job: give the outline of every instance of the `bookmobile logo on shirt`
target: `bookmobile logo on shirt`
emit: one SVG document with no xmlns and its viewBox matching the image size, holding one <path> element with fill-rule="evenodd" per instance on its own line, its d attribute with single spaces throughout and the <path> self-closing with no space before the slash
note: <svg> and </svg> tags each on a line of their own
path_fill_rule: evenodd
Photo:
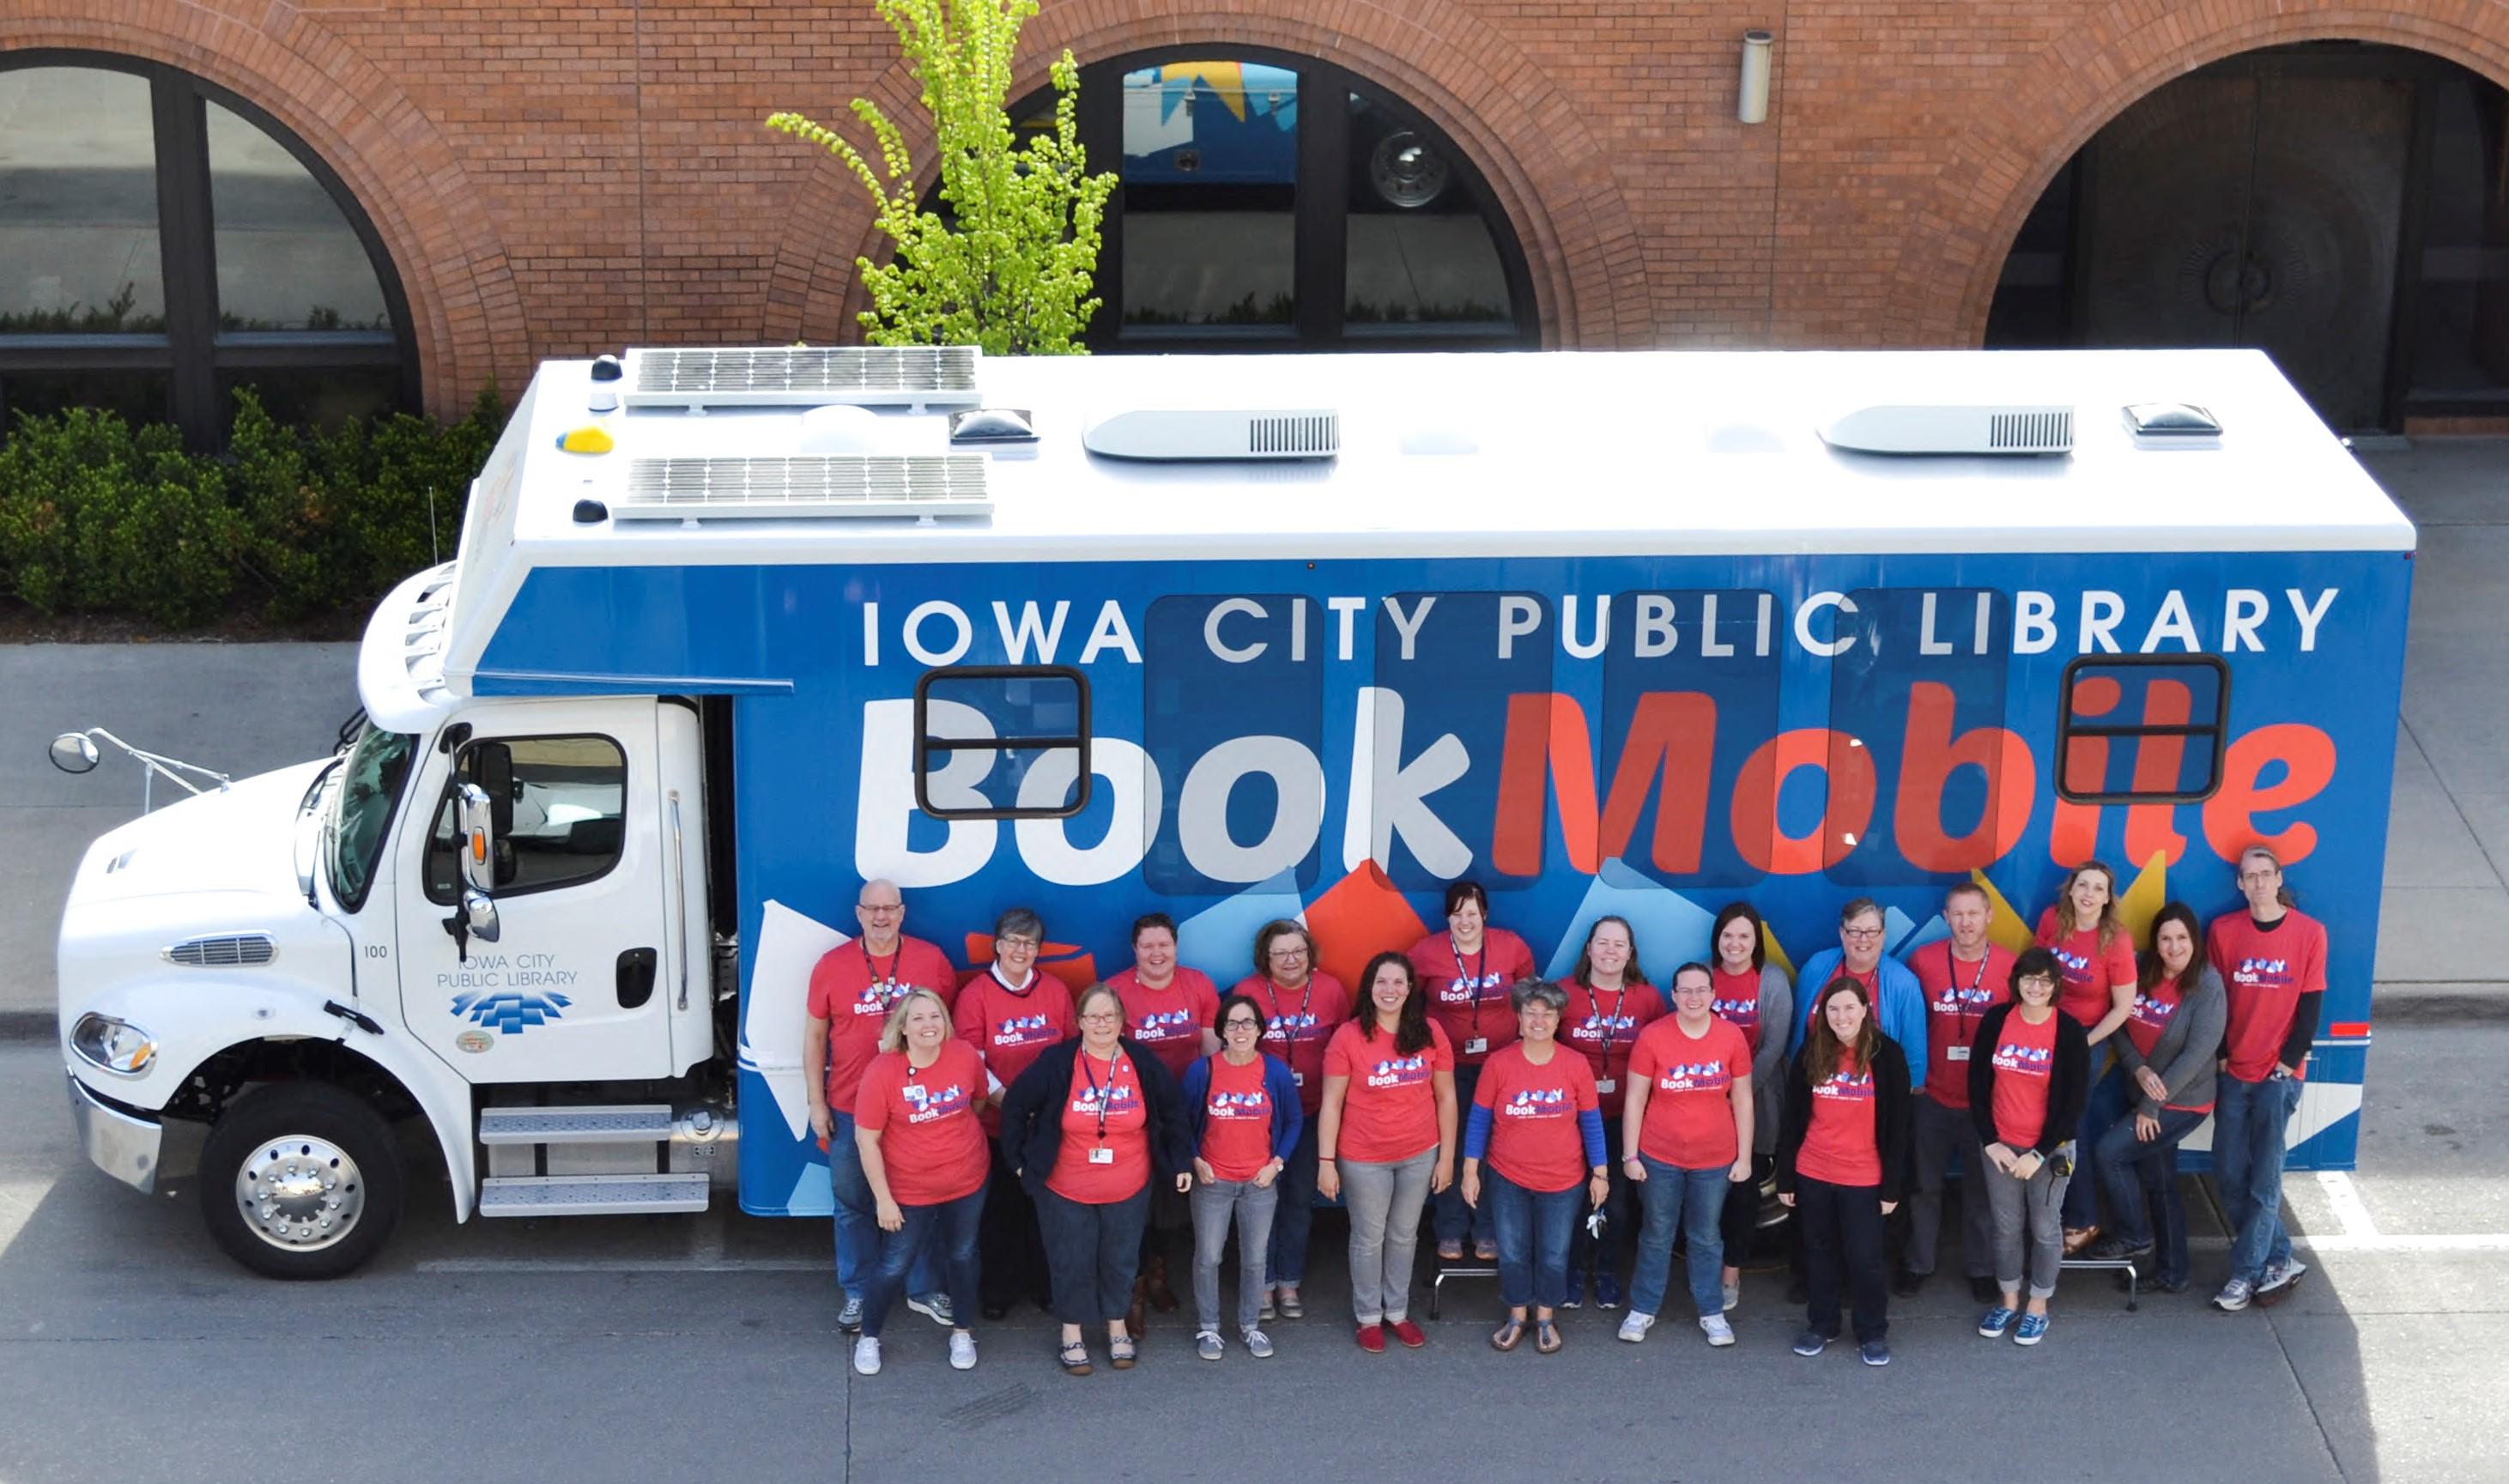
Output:
<svg viewBox="0 0 2509 1484">
<path fill-rule="evenodd" d="M 2143 1023 L 2165 1027 L 2174 1016 L 2178 1001 L 2160 999 L 2145 993 L 2138 993 L 2133 1006 L 2132 1018 Z"/>
<path fill-rule="evenodd" d="M 1730 1077 L 1721 1058 L 1696 1063 L 1685 1063 L 1665 1068 L 1659 1077 L 1659 1090 L 1669 1092 L 1697 1091 L 1719 1087 L 1730 1086 Z"/>
<path fill-rule="evenodd" d="M 1415 1055 L 1411 1057 L 1380 1059 L 1367 1080 L 1367 1085 L 1372 1088 L 1384 1088 L 1400 1086 L 1407 1082 L 1417 1082 L 1427 1070 L 1428 1062 L 1426 1056 Z"/>
<path fill-rule="evenodd" d="M 1939 1011 L 1957 1012 L 1962 1009 L 1991 1005 L 1996 997 L 1996 990 L 1982 986 L 1966 988 L 1948 984 L 1937 997 L 1934 1003 Z"/>
<path fill-rule="evenodd" d="M 1462 1005 L 1469 1005 L 1481 996 L 1482 992 L 1503 987 L 1501 975 L 1492 973 L 1479 976 L 1460 976 L 1447 982 L 1438 994 L 1439 1002 Z"/>
<path fill-rule="evenodd" d="M 882 1016 L 886 1014 L 904 987 L 893 982 L 866 985 L 856 996 L 851 1013 L 858 1016 L 866 1015 Z"/>
<path fill-rule="evenodd" d="M 900 1090 L 900 1095 L 915 1108 L 908 1119 L 911 1124 L 925 1124 L 967 1111 L 970 1105 L 968 1090 L 956 1084 L 935 1088 L 910 1082 Z"/>
<path fill-rule="evenodd" d="M 2248 957 L 2242 958 L 2232 977 L 2234 983 L 2246 985 L 2262 983 L 2268 977 L 2279 979 L 2289 976 L 2289 960 L 2279 958 L 2270 959 Z"/>
<path fill-rule="evenodd" d="M 2061 948 L 2051 950 L 2065 970 L 2069 978 L 2086 975 L 2092 966 L 2090 956 L 2071 953 Z"/>
<path fill-rule="evenodd" d="M 1049 1028 L 1049 1017 L 1041 1015 L 1009 1017 L 1000 1020 L 995 1037 L 997 1042 L 1019 1043 Z"/>
<path fill-rule="evenodd" d="M 1712 999 L 1710 1005 L 1710 1012 L 1717 1017 L 1730 1020 L 1741 1019 L 1757 1020 L 1758 1003 L 1756 999 Z"/>
<path fill-rule="evenodd" d="M 1180 1010 L 1156 1013 L 1142 1017 L 1135 1033 L 1140 1040 L 1161 1040 L 1180 1037 L 1196 1026 L 1190 1010 Z"/>
<path fill-rule="evenodd" d="M 1311 1013 L 1276 1015 L 1268 1019 L 1266 1039 L 1309 1039 L 1318 1026 L 1317 1017 Z"/>
<path fill-rule="evenodd" d="M 2052 1063 L 2053 1048 L 2029 1047 L 2013 1043 L 2004 1043 L 1998 1048 L 1993 1058 L 1993 1065 L 1999 1070 L 2045 1072 Z"/>
<path fill-rule="evenodd" d="M 1502 1111 L 1507 1117 L 1542 1117 L 1554 1115 L 1567 1101 L 1566 1090 L 1554 1088 L 1540 1090 L 1528 1089 L 1516 1092 Z"/>
<path fill-rule="evenodd" d="M 1098 1113 L 1100 1100 L 1105 1099 L 1108 1111 L 1112 1112 L 1132 1107 L 1140 1101 L 1137 1090 L 1130 1083 L 1120 1083 L 1108 1088 L 1104 1088 L 1093 1091 L 1085 1088 L 1072 1094 L 1071 1108 L 1073 1112 L 1094 1115 Z"/>
<path fill-rule="evenodd" d="M 1813 1089 L 1814 1094 L 1820 1097 L 1856 1100 L 1871 1100 L 1874 1096 L 1872 1073 L 1867 1072 L 1852 1074 L 1840 1071 Z"/>
<path fill-rule="evenodd" d="M 1633 1016 L 1608 1016 L 1597 1013 L 1587 1016 L 1576 1028 L 1574 1034 L 1579 1038 L 1599 1039 L 1635 1028 L 1637 1021 Z"/>
<path fill-rule="evenodd" d="M 1269 1118 L 1268 1098 L 1260 1089 L 1250 1092 L 1213 1094 L 1208 1104 L 1208 1112 L 1211 1117 L 1222 1119 L 1247 1119 Z"/>
</svg>

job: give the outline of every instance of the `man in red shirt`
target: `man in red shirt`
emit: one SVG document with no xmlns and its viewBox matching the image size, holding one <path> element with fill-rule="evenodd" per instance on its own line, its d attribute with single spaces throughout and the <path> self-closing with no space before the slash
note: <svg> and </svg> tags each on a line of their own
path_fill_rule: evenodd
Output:
<svg viewBox="0 0 2509 1484">
<path fill-rule="evenodd" d="M 1976 1302 L 1998 1299 L 1992 1216 L 1985 1194 L 1983 1147 L 1968 1112 L 1967 1066 L 1978 1023 L 1992 1007 L 2008 999 L 2013 954 L 1988 939 L 1991 907 L 1984 887 L 1966 880 L 1948 890 L 1943 912 L 1951 935 L 1913 949 L 1906 958 L 1926 998 L 1928 1071 L 1912 1106 L 1914 1171 L 1908 1203 L 1910 1221 L 1903 1264 L 1892 1284 L 1894 1294 L 1914 1297 L 1936 1267 L 1946 1171 L 1955 1156 L 1961 1169 L 1965 1264 Z"/>
<path fill-rule="evenodd" d="M 848 1331 L 858 1327 L 870 1265 L 879 1251 L 876 1207 L 856 1149 L 854 1111 L 862 1078 L 876 1056 L 887 1012 L 910 987 L 929 988 L 952 1004 L 956 994 L 956 975 L 938 946 L 902 935 L 906 909 L 897 885 L 882 878 L 864 883 L 854 908 L 861 935 L 824 954 L 810 975 L 803 1049 L 803 1077 L 811 1126 L 827 1152 L 835 1200 L 836 1275 L 845 1297 L 839 1322 Z M 947 1326 L 954 1324 L 934 1257 L 927 1253 L 909 1276 L 909 1307 Z"/>
<path fill-rule="evenodd" d="M 2326 984 L 2327 937 L 2322 924 L 2292 908 L 2277 856 L 2263 846 L 2250 846 L 2237 859 L 2237 878 L 2246 909 L 2215 919 L 2207 933 L 2207 955 L 2226 987 L 2228 1015 L 2214 1120 L 2213 1162 L 2222 1204 L 2233 1234 L 2229 1277 L 2212 1303 L 2227 1313 L 2280 1301 L 2307 1270 L 2294 1255 L 2280 1212 L 2286 1124 L 2298 1106 Z"/>
</svg>

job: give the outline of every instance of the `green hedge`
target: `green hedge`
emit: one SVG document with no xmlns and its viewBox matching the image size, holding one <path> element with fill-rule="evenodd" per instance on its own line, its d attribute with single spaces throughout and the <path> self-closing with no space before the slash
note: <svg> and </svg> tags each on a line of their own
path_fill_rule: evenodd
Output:
<svg viewBox="0 0 2509 1484">
<path fill-rule="evenodd" d="M 200 626 L 250 607 L 283 622 L 369 605 L 399 580 L 456 543 L 467 491 L 501 432 L 506 414 L 492 390 L 484 391 L 467 419 L 448 425 L 406 415 L 353 421 L 330 432 L 275 424 L 249 390 L 239 390 L 229 449 L 222 456 L 188 453 L 169 425 L 130 426 L 113 414 L 85 409 L 19 420 L 0 443 L 0 590 L 46 613 L 122 613 L 179 628 Z M 436 541 L 431 541 L 430 494 L 433 496 Z"/>
</svg>

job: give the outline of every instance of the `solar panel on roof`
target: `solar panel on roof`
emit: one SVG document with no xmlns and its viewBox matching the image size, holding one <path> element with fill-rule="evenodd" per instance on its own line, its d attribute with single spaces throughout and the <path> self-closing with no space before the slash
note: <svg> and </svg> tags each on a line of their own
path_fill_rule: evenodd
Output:
<svg viewBox="0 0 2509 1484">
<path fill-rule="evenodd" d="M 834 455 L 779 458 L 700 458 L 642 459 L 631 462 L 624 495 L 610 505 L 614 520 L 811 519 L 988 514 L 993 508 L 988 486 L 988 460 L 980 455 L 902 456 Z"/>
<path fill-rule="evenodd" d="M 915 407 L 975 405 L 982 399 L 975 381 L 981 352 L 970 346 L 942 347 L 807 347 L 705 349 L 634 349 L 627 352 L 628 387 L 623 399 L 628 407 L 813 406 L 839 404 Z"/>
</svg>

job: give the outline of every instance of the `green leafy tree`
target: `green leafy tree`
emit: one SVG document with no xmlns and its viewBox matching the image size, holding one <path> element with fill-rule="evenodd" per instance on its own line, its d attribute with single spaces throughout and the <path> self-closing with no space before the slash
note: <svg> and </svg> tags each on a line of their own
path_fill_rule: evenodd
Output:
<svg viewBox="0 0 2509 1484">
<path fill-rule="evenodd" d="M 1050 70 L 1057 97 L 1052 132 L 1017 141 L 1005 105 L 1018 31 L 1038 10 L 1036 0 L 878 0 L 878 10 L 895 30 L 931 120 L 939 157 L 940 196 L 951 215 L 922 209 L 904 134 L 876 103 L 857 97 L 851 110 L 874 135 L 878 167 L 843 136 L 798 113 L 776 112 L 767 126 L 826 149 L 843 163 L 876 202 L 879 230 L 895 244 L 890 263 L 857 262 L 874 307 L 860 315 L 871 343 L 881 345 L 974 344 L 988 354 L 1086 353 L 1079 337 L 1101 301 L 1091 293 L 1105 204 L 1117 180 L 1112 173 L 1089 174 L 1076 128 L 1077 64 L 1067 50 Z"/>
</svg>

